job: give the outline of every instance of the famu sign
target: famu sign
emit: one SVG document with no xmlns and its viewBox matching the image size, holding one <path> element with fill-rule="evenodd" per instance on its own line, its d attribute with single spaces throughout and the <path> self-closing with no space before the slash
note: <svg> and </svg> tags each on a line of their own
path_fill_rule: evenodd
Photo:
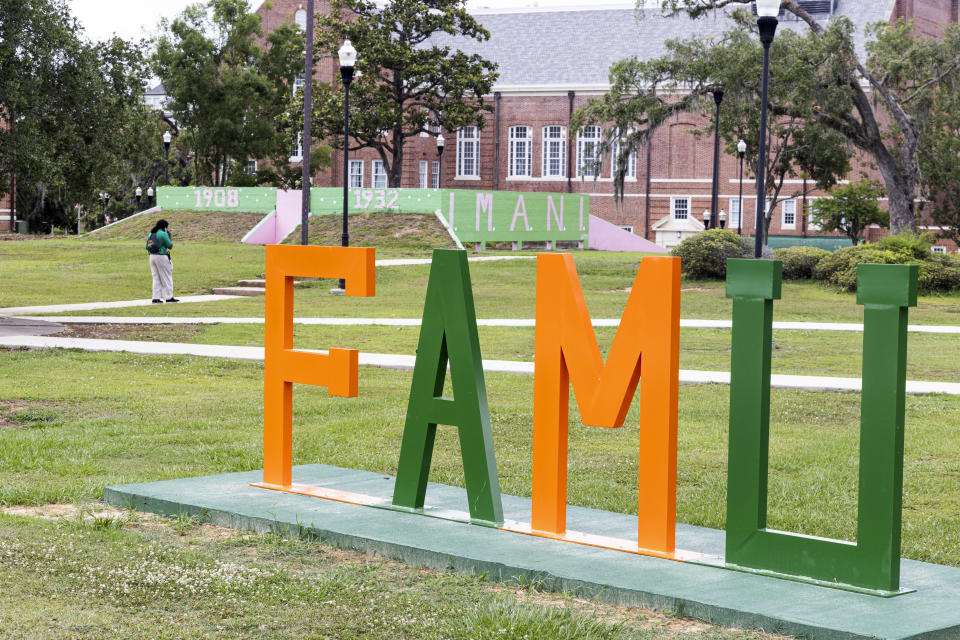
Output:
<svg viewBox="0 0 960 640">
<path fill-rule="evenodd" d="M 258 487 L 419 514 L 426 513 L 427 483 L 438 424 L 457 427 L 461 449 L 469 515 L 450 519 L 556 540 L 770 575 L 884 596 L 902 594 L 899 584 L 907 309 L 916 305 L 917 269 L 916 265 L 860 265 L 857 302 L 865 307 L 860 471 L 857 543 L 839 541 L 774 530 L 766 526 L 772 302 L 781 296 L 781 263 L 775 260 L 729 260 L 726 296 L 733 298 L 732 354 L 726 546 L 723 559 L 682 550 L 675 547 L 678 409 L 680 258 L 646 256 L 641 262 L 607 361 L 599 351 L 573 260 L 569 254 L 542 254 L 537 257 L 535 367 L 533 408 L 532 509 L 529 523 L 504 522 L 468 263 L 464 251 L 435 250 L 430 273 L 393 497 L 388 501 L 353 492 L 296 484 L 292 477 L 292 384 L 325 385 L 332 396 L 355 397 L 358 393 L 358 350 L 331 348 L 326 355 L 293 349 L 293 277 L 346 278 L 346 295 L 374 296 L 374 249 L 361 248 L 268 246 L 264 386 L 264 476 Z M 631 541 L 567 530 L 566 516 L 568 401 L 571 386 L 586 426 L 621 428 L 638 386 L 641 396 L 637 533 Z M 454 397 L 442 395 L 449 365 Z"/>
</svg>

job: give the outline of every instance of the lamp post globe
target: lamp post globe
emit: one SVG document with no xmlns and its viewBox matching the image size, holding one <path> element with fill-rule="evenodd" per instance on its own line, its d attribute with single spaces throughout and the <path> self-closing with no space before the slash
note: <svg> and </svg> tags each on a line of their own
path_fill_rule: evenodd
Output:
<svg viewBox="0 0 960 640">
<path fill-rule="evenodd" d="M 727 216 L 726 212 L 722 209 L 721 209 L 718 216 L 720 229 L 724 229 L 725 227 Z"/>
<path fill-rule="evenodd" d="M 148 205 L 152 205 L 153 200 L 154 196 L 154 190 L 152 186 L 148 187 L 147 194 L 148 201 Z"/>
<path fill-rule="evenodd" d="M 165 131 L 162 137 L 163 142 L 165 151 L 165 163 L 164 168 L 165 184 L 169 185 L 169 154 L 172 137 L 169 131 Z"/>
<path fill-rule="evenodd" d="M 357 52 L 348 37 L 338 52 L 341 79 L 344 86 L 344 125 L 343 148 L 343 191 L 342 224 L 341 246 L 349 247 L 348 210 L 349 166 L 349 96 L 350 86 L 353 79 L 357 57 Z M 340 279 L 339 284 L 339 290 L 345 290 L 345 279 Z"/>
<path fill-rule="evenodd" d="M 135 191 L 135 195 L 137 203 L 138 209 L 139 209 L 141 202 L 143 192 L 141 187 L 138 186 Z"/>
<path fill-rule="evenodd" d="M 704 210 L 702 215 L 703 219 L 704 229 L 706 230 L 710 229 L 711 212 L 708 210 Z"/>
<path fill-rule="evenodd" d="M 436 187 L 440 188 L 441 184 L 442 168 L 442 155 L 444 150 L 445 144 L 445 140 L 443 135 L 439 134 L 436 141 L 437 146 L 438 160 L 438 168 L 437 183 Z"/>
<path fill-rule="evenodd" d="M 780 0 L 757 0 L 756 4 L 758 17 L 757 22 L 760 39 L 763 46 L 763 62 L 761 100 L 761 116 L 758 147 L 757 180 L 756 231 L 755 237 L 754 258 L 761 258 L 762 252 L 764 227 L 763 222 L 765 215 L 765 174 L 767 155 L 766 143 L 767 129 L 767 112 L 769 69 L 769 58 L 770 46 L 774 38 L 778 22 L 777 18 L 781 4 Z"/>
<path fill-rule="evenodd" d="M 743 200 L 743 164 L 745 153 L 747 149 L 746 141 L 740 140 L 737 146 L 739 162 L 739 186 L 738 209 L 738 227 L 737 231 L 738 235 L 742 235 Z"/>
</svg>

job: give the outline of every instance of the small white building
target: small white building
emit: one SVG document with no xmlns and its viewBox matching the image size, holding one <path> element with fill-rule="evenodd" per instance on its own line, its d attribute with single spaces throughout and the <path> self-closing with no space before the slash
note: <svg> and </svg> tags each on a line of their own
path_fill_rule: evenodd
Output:
<svg viewBox="0 0 960 640">
<path fill-rule="evenodd" d="M 704 224 L 692 217 L 681 218 L 677 218 L 673 216 L 668 216 L 653 224 L 650 228 L 656 232 L 656 244 L 666 249 L 671 249 L 679 244 L 685 239 L 698 234 L 705 230 Z"/>
</svg>

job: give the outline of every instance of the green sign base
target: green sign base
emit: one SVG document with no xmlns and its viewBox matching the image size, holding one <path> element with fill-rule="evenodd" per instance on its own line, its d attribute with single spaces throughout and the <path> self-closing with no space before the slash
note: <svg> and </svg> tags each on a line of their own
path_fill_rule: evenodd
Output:
<svg viewBox="0 0 960 640">
<path fill-rule="evenodd" d="M 914 593 L 917 589 L 901 588 L 896 591 L 891 591 L 874 589 L 824 580 L 814 578 L 781 573 L 774 571 L 752 568 L 724 562 L 723 559 L 712 557 L 688 560 L 689 563 L 747 573 L 760 576 L 769 577 L 856 593 L 866 595 L 888 598 Z"/>
</svg>

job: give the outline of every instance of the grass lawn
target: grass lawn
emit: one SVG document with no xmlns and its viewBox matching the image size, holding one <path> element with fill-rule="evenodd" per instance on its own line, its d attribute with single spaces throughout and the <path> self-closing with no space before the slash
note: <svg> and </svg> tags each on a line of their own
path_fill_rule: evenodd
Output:
<svg viewBox="0 0 960 640">
<path fill-rule="evenodd" d="M 0 506 L 0 583 L 0 635 L 44 637 L 609 638 L 767 638 L 642 612 L 534 592 L 528 585 L 498 586 L 477 578 L 422 570 L 334 550 L 311 541 L 239 534 L 192 521 L 169 521 L 127 512 L 43 519 L 56 504 L 90 505 L 111 484 L 259 469 L 262 455 L 262 364 L 201 358 L 64 351 L 0 350 Z M 854 539 L 858 489 L 859 395 L 774 389 L 772 396 L 768 525 L 831 538 Z M 322 388 L 294 387 L 294 464 L 323 463 L 387 473 L 395 473 L 411 373 L 364 367 L 357 399 L 330 398 Z M 0 307 L 144 298 L 150 283 L 141 240 L 59 239 L 0 243 Z M 960 396 L 907 396 L 903 555 L 960 567 Z M 717 528 L 724 527 L 729 387 L 720 385 L 682 385 L 679 404 L 678 521 Z M 637 402 L 620 431 L 583 427 L 571 397 L 569 500 L 572 504 L 635 514 L 639 432 Z M 489 374 L 486 379 L 502 491 L 529 496 L 533 376 Z M 429 266 L 379 268 L 376 298 L 332 298 L 323 280 L 297 291 L 295 311 L 298 316 L 420 317 Z M 175 292 L 185 296 L 263 273 L 263 248 L 220 242 L 183 242 L 175 256 Z M 861 333 L 776 331 L 773 372 L 859 376 Z M 535 260 L 471 264 L 478 317 L 534 317 Z M 620 317 L 641 254 L 575 253 L 591 316 Z M 344 346 L 389 353 L 414 353 L 419 327 L 296 327 L 295 344 L 305 349 Z M 863 318 L 853 296 L 806 283 L 787 283 L 774 320 L 856 322 Z M 262 344 L 263 325 L 83 327 L 115 337 L 220 344 Z M 910 334 L 909 379 L 958 381 L 956 336 Z M 720 370 L 729 369 L 729 331 L 683 329 L 681 367 Z M 201 304 L 163 305 L 88 313 L 95 315 L 263 316 L 262 297 Z M 532 329 L 481 327 L 483 357 L 528 360 L 534 355 Z M 683 284 L 682 317 L 729 319 L 730 305 L 719 282 Z M 461 486 L 462 469 L 456 433 L 440 429 L 430 480 Z M 913 324 L 960 324 L 960 295 L 923 297 L 909 317 Z M 605 351 L 615 330 L 596 330 Z M 406 252 L 399 244 L 378 258 Z"/>
</svg>

